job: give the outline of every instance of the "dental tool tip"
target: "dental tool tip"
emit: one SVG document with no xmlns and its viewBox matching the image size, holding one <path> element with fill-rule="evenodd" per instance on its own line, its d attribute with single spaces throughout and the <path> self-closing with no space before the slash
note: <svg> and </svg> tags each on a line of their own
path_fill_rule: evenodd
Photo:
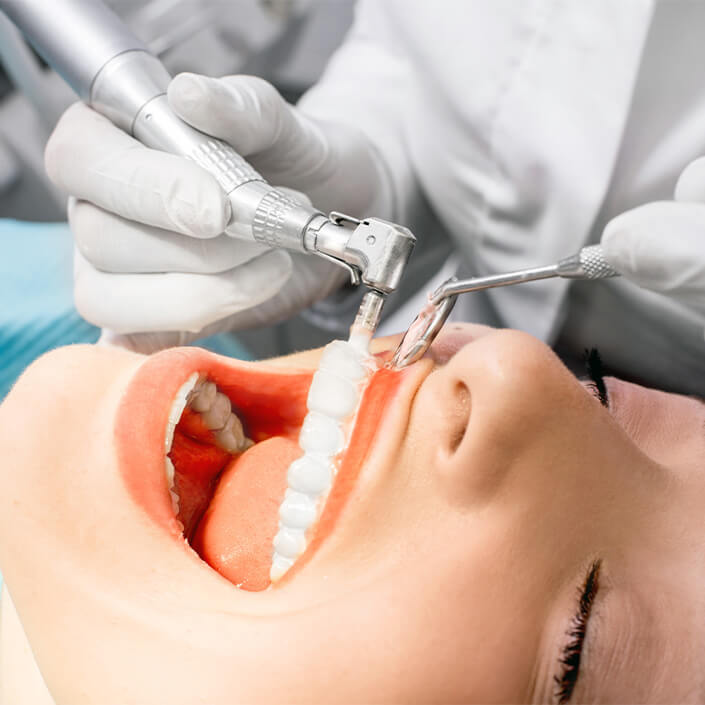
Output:
<svg viewBox="0 0 705 705">
<path fill-rule="evenodd" d="M 370 290 L 364 296 L 351 329 L 351 336 L 364 333 L 368 335 L 370 340 L 376 331 L 379 324 L 385 299 L 385 295 L 375 290 Z"/>
</svg>

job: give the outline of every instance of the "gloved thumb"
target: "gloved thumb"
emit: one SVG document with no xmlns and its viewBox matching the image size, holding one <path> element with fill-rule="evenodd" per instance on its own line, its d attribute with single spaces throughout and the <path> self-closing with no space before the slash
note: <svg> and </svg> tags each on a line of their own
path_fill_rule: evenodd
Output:
<svg viewBox="0 0 705 705">
<path fill-rule="evenodd" d="M 119 334 L 104 328 L 97 343 L 101 346 L 112 346 L 144 354 L 151 354 L 167 348 L 186 345 L 196 339 L 197 334 L 186 332 L 169 332 L 149 333 Z"/>
<path fill-rule="evenodd" d="M 607 224 L 602 236 L 601 243 L 606 261 L 615 269 L 639 286 L 671 296 L 700 311 L 705 311 L 705 245 L 705 205 L 673 202 L 654 202 L 631 210 L 619 215 Z"/>
</svg>

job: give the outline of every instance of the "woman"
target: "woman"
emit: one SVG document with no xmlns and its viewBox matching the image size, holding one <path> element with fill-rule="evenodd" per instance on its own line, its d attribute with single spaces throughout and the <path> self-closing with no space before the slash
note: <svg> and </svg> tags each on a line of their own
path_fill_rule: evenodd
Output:
<svg viewBox="0 0 705 705">
<path fill-rule="evenodd" d="M 202 561 L 175 533 L 164 480 L 150 482 L 153 466 L 125 467 L 130 449 L 164 439 L 155 430 L 142 438 L 140 428 L 163 416 L 183 376 L 207 368 L 235 389 L 257 370 L 203 353 L 166 352 L 150 358 L 123 351 L 90 347 L 62 349 L 36 362 L 0 408 L 0 565 L 35 659 L 56 703 L 184 702 L 590 702 L 703 701 L 705 545 L 705 406 L 698 400 L 641 388 L 615 379 L 579 384 L 545 345 L 524 333 L 454 325 L 436 343 L 432 356 L 407 369 L 361 417 L 385 409 L 348 488 L 333 487 L 340 505 L 312 553 L 273 589 L 255 593 L 237 588 Z M 316 352 L 276 361 L 286 383 L 316 363 Z M 21 668 L 5 645 L 1 673 L 8 701 L 21 702 L 19 691 L 9 692 L 8 679 Z M 392 350 L 394 339 L 378 343 Z"/>
</svg>

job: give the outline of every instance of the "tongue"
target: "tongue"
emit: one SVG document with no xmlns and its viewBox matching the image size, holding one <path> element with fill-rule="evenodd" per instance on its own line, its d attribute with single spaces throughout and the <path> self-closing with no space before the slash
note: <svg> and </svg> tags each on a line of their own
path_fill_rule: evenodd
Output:
<svg viewBox="0 0 705 705">
<path fill-rule="evenodd" d="M 224 577 L 245 590 L 258 591 L 269 587 L 272 554 L 272 542 L 278 528 L 278 508 L 283 499 L 287 484 L 287 468 L 303 452 L 296 441 L 282 437 L 273 437 L 259 443 L 242 455 L 234 458 L 223 471 L 212 499 L 200 522 L 191 545 L 207 563 Z"/>
</svg>

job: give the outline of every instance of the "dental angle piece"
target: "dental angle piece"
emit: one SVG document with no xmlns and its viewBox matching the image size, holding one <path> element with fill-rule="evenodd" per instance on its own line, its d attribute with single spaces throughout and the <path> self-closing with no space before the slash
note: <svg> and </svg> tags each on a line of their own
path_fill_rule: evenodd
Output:
<svg viewBox="0 0 705 705">
<path fill-rule="evenodd" d="M 305 550 L 308 542 L 307 532 L 316 522 L 322 511 L 337 472 L 339 455 L 345 450 L 364 388 L 376 365 L 368 352 L 372 325 L 360 318 L 371 309 L 373 318 L 381 304 L 373 299 L 362 306 L 348 341 L 336 340 L 325 347 L 310 387 L 307 402 L 308 411 L 299 434 L 299 444 L 304 454 L 290 465 L 287 475 L 287 488 L 279 512 L 279 527 L 273 541 L 273 552 L 270 578 L 274 583 L 287 572 Z"/>
<path fill-rule="evenodd" d="M 390 362 L 391 367 L 399 369 L 407 366 L 420 359 L 432 344 L 452 310 L 458 295 L 495 287 L 508 286 L 525 282 L 556 277 L 575 279 L 597 280 L 620 275 L 606 261 L 599 245 L 585 247 L 575 254 L 561 260 L 556 264 L 482 277 L 459 280 L 453 277 L 442 283 L 429 297 L 428 303 L 410 325 Z"/>
</svg>

